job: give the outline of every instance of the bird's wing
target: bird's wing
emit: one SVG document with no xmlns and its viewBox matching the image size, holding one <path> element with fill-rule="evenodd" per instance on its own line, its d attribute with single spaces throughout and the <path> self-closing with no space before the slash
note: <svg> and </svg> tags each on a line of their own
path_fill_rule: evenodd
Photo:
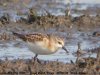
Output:
<svg viewBox="0 0 100 75">
<path fill-rule="evenodd" d="M 47 36 L 43 34 L 39 33 L 34 33 L 36 34 L 29 34 L 25 36 L 27 39 L 27 41 L 32 42 L 39 41 L 43 41 L 44 38 L 47 38 Z"/>
<path fill-rule="evenodd" d="M 37 41 L 43 41 L 43 39 L 49 37 L 47 35 L 39 33 L 31 34 L 26 34 L 26 35 L 13 32 L 14 36 L 15 35 L 24 41 L 34 42 Z"/>
</svg>

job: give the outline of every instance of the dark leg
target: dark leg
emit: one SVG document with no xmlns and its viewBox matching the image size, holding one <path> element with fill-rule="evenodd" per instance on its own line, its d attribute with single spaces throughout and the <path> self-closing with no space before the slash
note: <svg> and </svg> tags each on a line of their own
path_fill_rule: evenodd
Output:
<svg viewBox="0 0 100 75">
<path fill-rule="evenodd" d="M 37 58 L 38 54 L 37 53 L 34 57 L 34 63 L 36 61 L 41 64 L 41 61 Z"/>
<path fill-rule="evenodd" d="M 38 54 L 37 53 L 34 57 L 34 62 L 37 58 Z"/>
</svg>

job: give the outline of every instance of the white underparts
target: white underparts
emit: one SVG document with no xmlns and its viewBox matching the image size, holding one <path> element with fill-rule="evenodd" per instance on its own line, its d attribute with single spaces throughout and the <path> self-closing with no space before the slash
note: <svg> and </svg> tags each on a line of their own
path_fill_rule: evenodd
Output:
<svg viewBox="0 0 100 75">
<path fill-rule="evenodd" d="M 30 42 L 27 42 L 29 49 L 36 54 L 45 55 L 52 54 L 56 52 L 51 50 L 50 50 L 46 48 L 41 45 L 42 43 L 43 42 L 38 42 L 34 43 Z"/>
</svg>

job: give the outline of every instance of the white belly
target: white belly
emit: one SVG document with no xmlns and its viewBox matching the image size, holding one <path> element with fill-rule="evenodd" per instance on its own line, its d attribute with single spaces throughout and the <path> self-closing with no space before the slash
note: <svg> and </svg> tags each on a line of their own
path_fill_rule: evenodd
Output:
<svg viewBox="0 0 100 75">
<path fill-rule="evenodd" d="M 44 47 L 37 44 L 34 44 L 29 42 L 27 43 L 30 50 L 36 54 L 45 55 L 51 54 L 55 53 L 55 51 L 53 52 L 50 50 L 46 48 L 44 48 Z"/>
</svg>

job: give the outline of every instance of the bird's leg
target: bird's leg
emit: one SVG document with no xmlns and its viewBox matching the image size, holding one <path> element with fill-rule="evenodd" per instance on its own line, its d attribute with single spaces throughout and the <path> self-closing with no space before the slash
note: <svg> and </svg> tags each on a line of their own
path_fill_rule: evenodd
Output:
<svg viewBox="0 0 100 75">
<path fill-rule="evenodd" d="M 37 58 L 38 54 L 37 53 L 34 57 L 34 62 Z"/>
<path fill-rule="evenodd" d="M 38 54 L 37 53 L 34 57 L 34 63 L 36 61 L 41 64 L 41 61 L 37 58 Z"/>
</svg>

